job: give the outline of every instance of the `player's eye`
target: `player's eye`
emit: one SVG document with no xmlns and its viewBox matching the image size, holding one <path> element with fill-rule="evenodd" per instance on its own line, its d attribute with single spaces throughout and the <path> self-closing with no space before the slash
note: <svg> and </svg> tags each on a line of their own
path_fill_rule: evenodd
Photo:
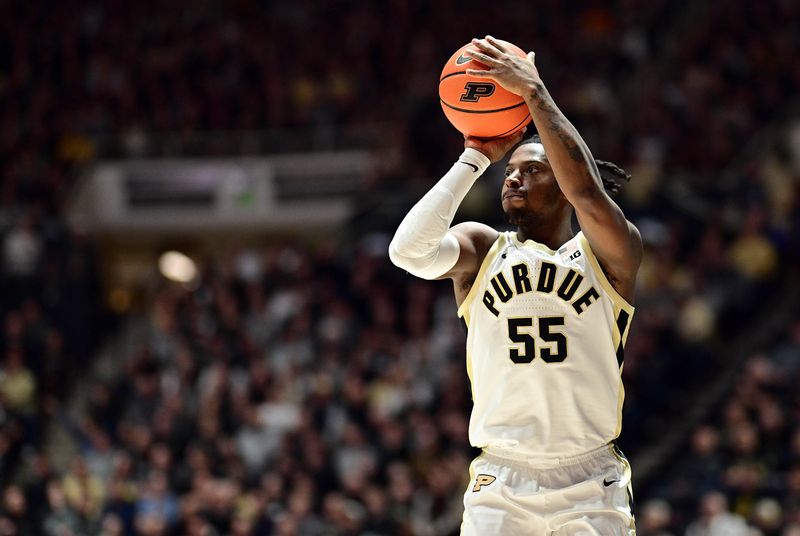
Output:
<svg viewBox="0 0 800 536">
<path fill-rule="evenodd" d="M 535 173 L 537 170 L 535 166 L 529 166 L 526 171 L 526 173 Z"/>
<path fill-rule="evenodd" d="M 509 168 L 508 167 L 505 171 L 505 177 L 507 177 L 511 174 L 513 170 Z"/>
</svg>

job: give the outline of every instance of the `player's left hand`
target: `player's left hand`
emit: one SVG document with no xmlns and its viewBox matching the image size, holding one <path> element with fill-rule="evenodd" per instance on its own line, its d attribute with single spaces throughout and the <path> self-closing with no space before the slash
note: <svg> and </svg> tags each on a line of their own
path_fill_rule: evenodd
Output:
<svg viewBox="0 0 800 536">
<path fill-rule="evenodd" d="M 542 82 L 534 62 L 535 56 L 534 52 L 529 52 L 527 56 L 523 58 L 508 50 L 499 40 L 487 35 L 485 39 L 472 39 L 472 45 L 479 50 L 466 49 L 463 54 L 476 60 L 487 66 L 486 70 L 472 69 L 467 69 L 466 74 L 479 77 L 492 79 L 500 84 L 503 88 L 524 98 Z"/>
<path fill-rule="evenodd" d="M 493 164 L 503 159 L 509 150 L 519 143 L 528 129 L 524 126 L 521 130 L 509 136 L 486 140 L 470 136 L 465 136 L 464 148 L 471 148 L 479 151 L 485 155 Z"/>
</svg>

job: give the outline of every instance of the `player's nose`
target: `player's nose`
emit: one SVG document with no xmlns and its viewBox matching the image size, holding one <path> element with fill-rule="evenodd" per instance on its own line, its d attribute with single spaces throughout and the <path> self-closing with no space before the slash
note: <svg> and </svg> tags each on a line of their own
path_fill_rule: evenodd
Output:
<svg viewBox="0 0 800 536">
<path fill-rule="evenodd" d="M 505 177 L 505 181 L 506 187 L 511 188 L 519 188 L 521 185 L 521 181 L 519 177 L 519 171 L 515 171 Z"/>
</svg>

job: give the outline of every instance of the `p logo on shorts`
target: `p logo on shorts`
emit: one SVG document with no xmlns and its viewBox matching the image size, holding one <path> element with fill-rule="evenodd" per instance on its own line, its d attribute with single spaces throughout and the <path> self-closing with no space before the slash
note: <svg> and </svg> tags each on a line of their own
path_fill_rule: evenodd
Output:
<svg viewBox="0 0 800 536">
<path fill-rule="evenodd" d="M 479 492 L 483 486 L 487 486 L 493 483 L 496 479 L 496 477 L 491 475 L 485 474 L 478 474 L 474 485 L 471 492 Z"/>
</svg>

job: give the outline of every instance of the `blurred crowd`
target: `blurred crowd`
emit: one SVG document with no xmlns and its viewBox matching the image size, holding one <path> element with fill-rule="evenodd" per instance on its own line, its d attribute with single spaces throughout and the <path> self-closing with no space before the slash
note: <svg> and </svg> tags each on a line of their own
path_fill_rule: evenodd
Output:
<svg viewBox="0 0 800 536">
<path fill-rule="evenodd" d="M 171 148 L 157 146 L 158 133 L 247 130 L 385 124 L 386 143 L 403 145 L 406 174 L 436 174 L 430 165 L 450 161 L 441 149 L 458 145 L 459 140 L 439 109 L 436 80 L 444 59 L 470 38 L 492 32 L 536 52 L 541 74 L 558 101 L 575 120 L 597 154 L 612 160 L 643 161 L 674 173 L 687 170 L 712 177 L 738 153 L 755 125 L 778 111 L 786 98 L 795 94 L 800 78 L 796 62 L 798 11 L 791 1 L 715 3 L 656 0 L 648 2 L 498 2 L 489 11 L 479 2 L 451 2 L 327 0 L 312 2 L 256 1 L 182 3 L 66 0 L 59 2 L 3 4 L 0 60 L 3 124 L 1 147 L 31 156 L 43 146 L 65 159 L 83 160 L 99 154 L 160 153 Z M 201 153 L 213 154 L 216 148 L 210 143 Z"/>
<path fill-rule="evenodd" d="M 778 341 L 750 358 L 730 391 L 709 420 L 698 426 L 671 464 L 669 473 L 658 479 L 650 494 L 656 497 L 645 502 L 640 510 L 639 531 L 640 536 L 666 536 L 683 534 L 676 529 L 690 525 L 685 536 L 795 536 L 800 534 L 800 401 L 796 387 L 800 379 L 800 320 L 795 320 Z"/>
<path fill-rule="evenodd" d="M 42 446 L 48 420 L 67 399 L 69 382 L 89 364 L 97 338 L 92 328 L 102 330 L 107 328 L 99 304 L 99 288 L 93 243 L 83 235 L 73 232 L 57 214 L 45 214 L 29 206 L 3 206 L 1 213 L 3 230 L 0 248 L 0 313 L 2 320 L 0 326 L 0 489 L 13 480 L 25 455 Z"/>
<path fill-rule="evenodd" d="M 121 375 L 113 382 L 93 384 L 87 417 L 74 430 L 81 449 L 65 474 L 56 476 L 45 467 L 34 466 L 17 487 L 8 487 L 4 511 L 28 523 L 40 519 L 52 534 L 385 534 L 453 534 L 459 528 L 470 453 L 466 436 L 469 394 L 463 367 L 463 333 L 453 312 L 452 298 L 421 282 L 410 281 L 387 265 L 383 254 L 359 248 L 350 255 L 358 270 L 334 259 L 334 248 L 315 251 L 290 246 L 243 250 L 215 259 L 203 270 L 202 285 L 192 290 L 166 283 L 157 291 L 153 306 L 128 355 L 120 356 Z"/>
<path fill-rule="evenodd" d="M 752 156 L 753 135 L 788 111 L 799 88 L 800 10 L 790 1 L 671 2 L 498 2 L 489 12 L 479 3 L 331 0 L 316 2 L 85 2 L 11 2 L 0 5 L 0 279 L 2 327 L 0 334 L 0 535 L 161 534 L 444 535 L 457 533 L 470 451 L 465 440 L 470 397 L 463 364 L 463 336 L 448 285 L 419 282 L 389 266 L 385 253 L 389 236 L 402 214 L 460 152 L 461 137 L 445 122 L 435 93 L 441 61 L 468 39 L 488 32 L 535 50 L 543 80 L 599 158 L 616 161 L 635 176 L 618 201 L 642 232 L 646 250 L 624 370 L 627 395 L 622 446 L 630 455 L 652 443 L 726 363 L 712 345 L 742 333 L 750 314 L 777 292 L 797 261 L 800 248 L 800 128 L 791 126 L 776 148 Z M 337 244 L 242 247 L 204 260 L 202 278 L 190 288 L 164 284 L 156 290 L 141 337 L 119 360 L 120 377 L 91 385 L 89 415 L 69 427 L 81 448 L 68 468 L 55 468 L 46 455 L 48 427 L 63 414 L 74 378 L 88 369 L 97 341 L 114 333 L 115 320 L 101 308 L 96 243 L 64 220 L 70 188 L 85 165 L 100 157 L 187 152 L 159 143 L 164 132 L 192 138 L 196 133 L 305 128 L 316 140 L 374 123 L 385 125 L 378 147 L 384 164 L 363 186 L 348 239 Z M 709 536 L 734 532 L 710 532 L 711 518 L 758 527 L 764 536 L 795 536 L 797 517 L 797 433 L 791 359 L 797 347 L 796 325 L 784 343 L 753 360 L 718 417 L 695 431 L 686 459 L 676 458 L 674 476 L 640 498 L 643 534 Z M 486 223 L 500 224 L 494 191 L 485 191 L 483 201 L 465 208 Z M 211 156 L 231 149 L 210 139 L 191 150 Z"/>
</svg>

